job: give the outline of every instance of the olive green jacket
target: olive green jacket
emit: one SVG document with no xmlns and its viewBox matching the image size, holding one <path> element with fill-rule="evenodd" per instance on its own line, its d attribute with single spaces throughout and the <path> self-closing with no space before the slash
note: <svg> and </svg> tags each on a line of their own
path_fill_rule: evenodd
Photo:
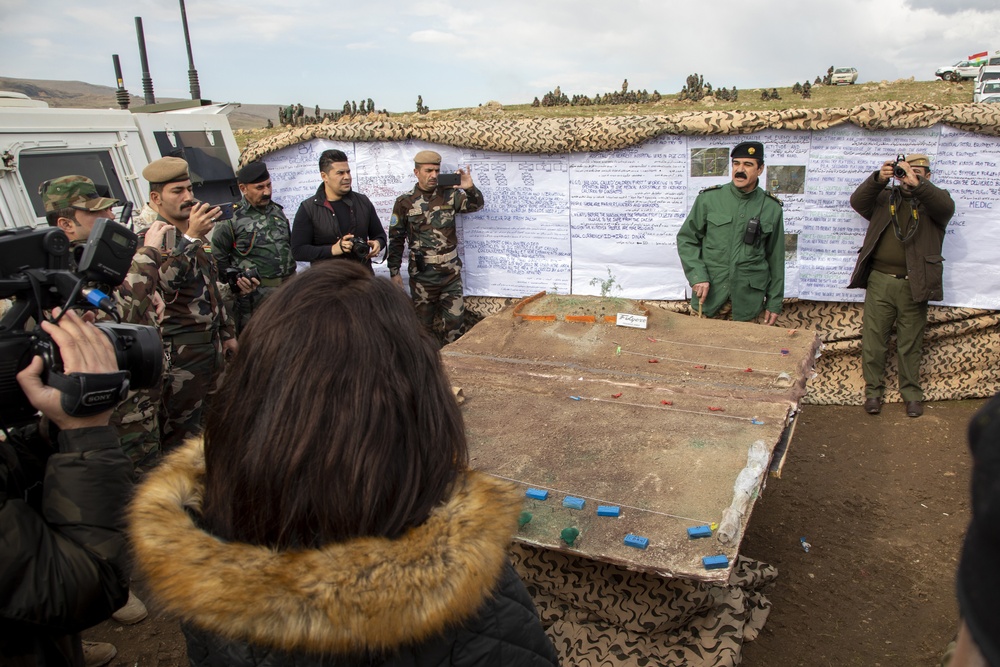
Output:
<svg viewBox="0 0 1000 667">
<path fill-rule="evenodd" d="M 734 320 L 749 321 L 757 317 L 764 308 L 773 313 L 781 313 L 784 290 L 784 234 L 782 204 L 777 198 L 758 187 L 750 193 L 743 193 L 731 183 L 701 190 L 677 236 L 678 253 L 689 284 L 710 283 L 709 292 L 701 311 L 707 316 L 712 317 L 731 299 Z M 750 218 L 760 218 L 760 232 L 755 242 L 749 245 L 743 241 Z M 690 303 L 696 311 L 699 307 L 698 298 L 694 295 Z"/>
</svg>

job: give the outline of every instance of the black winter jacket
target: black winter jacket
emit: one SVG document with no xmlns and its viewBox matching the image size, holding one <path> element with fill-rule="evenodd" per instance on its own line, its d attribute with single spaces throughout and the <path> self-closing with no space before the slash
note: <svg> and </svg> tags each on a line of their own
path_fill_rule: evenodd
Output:
<svg viewBox="0 0 1000 667">
<path fill-rule="evenodd" d="M 320 184 L 316 194 L 301 203 L 294 218 L 291 236 L 292 253 L 295 261 L 308 262 L 330 259 L 352 259 L 351 255 L 334 255 L 330 247 L 348 233 L 363 240 L 378 240 L 381 253 L 386 248 L 387 237 L 372 202 L 364 195 L 353 191 L 341 198 L 351 211 L 351 220 L 339 220 L 327 200 L 324 185 Z M 366 264 L 370 267 L 372 262 L 366 259 Z"/>
<path fill-rule="evenodd" d="M 195 515 L 202 493 L 204 444 L 191 440 L 145 477 L 130 510 L 130 530 L 136 562 L 156 598 L 171 612 L 181 618 L 191 664 L 200 667 L 277 667 L 331 665 L 550 667 L 559 663 L 554 648 L 543 630 L 530 597 L 509 561 L 507 550 L 521 508 L 521 496 L 507 483 L 473 471 L 460 476 L 452 496 L 434 510 L 426 522 L 396 539 L 360 538 L 294 552 L 235 542 L 223 542 L 197 526 Z"/>
<path fill-rule="evenodd" d="M 59 432 L 57 452 L 29 426 L 8 442 L 0 442 L 0 639 L 0 663 L 4 665 L 83 665 L 79 632 L 106 619 L 127 600 L 128 590 L 126 543 L 123 510 L 132 491 L 132 467 L 112 427 L 95 427 Z"/>
</svg>

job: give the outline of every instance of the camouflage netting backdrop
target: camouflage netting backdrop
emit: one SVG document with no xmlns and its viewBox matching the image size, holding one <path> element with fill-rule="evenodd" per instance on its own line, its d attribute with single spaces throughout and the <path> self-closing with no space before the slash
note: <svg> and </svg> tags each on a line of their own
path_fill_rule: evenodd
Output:
<svg viewBox="0 0 1000 667">
<path fill-rule="evenodd" d="M 421 120 L 403 123 L 385 119 L 366 122 L 339 122 L 298 128 L 249 144 L 240 160 L 244 163 L 294 144 L 317 138 L 347 141 L 398 141 L 414 139 L 447 145 L 513 153 L 561 153 L 610 150 L 636 145 L 662 134 L 697 135 L 742 134 L 772 129 L 797 130 L 821 130 L 847 123 L 869 130 L 917 128 L 942 123 L 966 131 L 1000 137 L 1000 105 L 958 104 L 944 107 L 928 104 L 888 101 L 841 109 L 800 109 L 765 111 L 720 111 L 686 112 L 664 115 L 587 118 L 490 118 L 467 120 Z M 939 400 L 988 397 L 1000 391 L 1000 355 L 996 354 L 1000 340 L 1000 318 L 996 312 L 963 308 L 931 307 L 921 372 L 927 400 Z M 864 400 L 860 363 L 861 304 L 829 302 L 790 301 L 778 322 L 779 326 L 817 330 L 826 346 L 804 402 L 816 404 L 859 404 Z M 479 318 L 496 312 L 511 299 L 468 297 L 466 306 Z M 900 402 L 896 381 L 895 353 L 891 351 L 885 400 Z M 664 302 L 658 306 L 686 313 L 687 304 Z"/>
<path fill-rule="evenodd" d="M 581 118 L 495 118 L 467 120 L 422 120 L 400 123 L 377 115 L 378 120 L 355 122 L 338 122 L 300 127 L 249 144 L 240 158 L 244 164 L 286 147 L 316 138 L 345 141 L 401 141 L 413 139 L 446 145 L 512 153 L 563 153 L 612 150 L 637 145 L 663 134 L 694 135 L 744 134 L 767 130 L 822 130 L 849 123 L 867 130 L 880 130 L 928 127 L 940 122 L 968 132 L 1000 136 L 1000 110 L 988 105 L 960 104 L 941 107 L 929 104 L 888 101 L 841 109 L 800 109 L 761 111 L 720 111 L 686 112 L 664 115 Z"/>
<path fill-rule="evenodd" d="M 771 605 L 763 593 L 779 575 L 774 567 L 740 556 L 726 585 L 667 578 L 629 571 L 615 565 L 518 543 L 511 549 L 512 560 L 536 604 L 542 622 L 564 665 L 579 667 L 625 667 L 651 665 L 678 667 L 693 665 L 720 667 L 737 667 L 741 662 L 743 642 L 754 640 L 765 624 Z"/>
</svg>

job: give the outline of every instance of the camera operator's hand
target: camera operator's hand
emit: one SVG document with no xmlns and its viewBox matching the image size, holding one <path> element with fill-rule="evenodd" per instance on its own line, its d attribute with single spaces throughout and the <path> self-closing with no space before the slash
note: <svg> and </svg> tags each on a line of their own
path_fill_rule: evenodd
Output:
<svg viewBox="0 0 1000 667">
<path fill-rule="evenodd" d="M 919 179 L 909 164 L 904 161 L 899 161 L 898 165 L 905 173 L 905 178 L 899 179 L 901 183 L 910 187 L 916 187 L 920 183 Z"/>
<path fill-rule="evenodd" d="M 240 291 L 241 295 L 247 295 L 253 292 L 260 285 L 260 281 L 255 278 L 248 278 L 245 276 L 240 276 L 236 282 L 237 286 Z"/>
<path fill-rule="evenodd" d="M 699 299 L 699 303 L 703 305 L 708 295 L 710 287 L 710 282 L 702 282 L 692 285 L 693 292 Z"/>
<path fill-rule="evenodd" d="M 468 190 L 474 186 L 473 180 L 471 176 L 471 166 L 467 165 L 464 169 L 459 168 L 458 172 L 461 176 L 459 187 L 464 190 Z"/>
<path fill-rule="evenodd" d="M 879 171 L 878 180 L 879 183 L 886 183 L 894 177 L 894 170 L 895 160 L 889 160 L 883 163 Z"/>
<path fill-rule="evenodd" d="M 163 220 L 157 220 L 152 223 L 145 233 L 144 240 L 144 245 L 160 250 L 164 250 L 164 243 L 167 230 L 172 226 Z"/>
<path fill-rule="evenodd" d="M 390 277 L 391 282 L 397 286 L 401 289 L 404 289 L 403 279 L 400 273 Z"/>
<path fill-rule="evenodd" d="M 204 202 L 199 202 L 192 207 L 188 222 L 187 235 L 196 238 L 204 240 L 214 227 L 216 218 L 221 214 L 221 208 L 217 206 L 212 206 Z"/>
<path fill-rule="evenodd" d="M 150 301 L 154 310 L 156 322 L 161 324 L 165 311 L 165 303 L 159 292 L 153 291 L 150 296 Z"/>
<path fill-rule="evenodd" d="M 68 310 L 56 324 L 43 320 L 40 327 L 52 337 L 61 354 L 65 373 L 110 373 L 118 371 L 117 361 L 110 341 L 107 336 L 92 324 L 93 315 L 89 312 L 87 322 L 72 310 Z M 61 391 L 42 383 L 41 376 L 44 366 L 41 356 L 35 356 L 29 365 L 17 375 L 17 380 L 31 404 L 45 415 L 62 430 L 108 425 L 112 410 L 88 417 L 74 417 L 66 414 L 61 405 Z M 59 317 L 60 309 L 53 310 L 53 317 Z"/>
<path fill-rule="evenodd" d="M 367 258 L 372 258 L 376 256 L 381 250 L 381 246 L 379 241 L 375 239 L 369 239 L 366 244 L 370 247 L 370 251 Z"/>
<path fill-rule="evenodd" d="M 338 242 L 333 244 L 331 251 L 333 255 L 344 255 L 350 253 L 352 245 L 351 239 L 353 239 L 354 235 L 349 233 L 341 237 Z"/>
</svg>

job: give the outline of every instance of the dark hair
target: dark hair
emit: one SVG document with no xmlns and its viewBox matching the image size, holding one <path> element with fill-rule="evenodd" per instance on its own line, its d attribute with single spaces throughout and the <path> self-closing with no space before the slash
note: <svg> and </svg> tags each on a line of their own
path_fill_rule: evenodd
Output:
<svg viewBox="0 0 1000 667">
<path fill-rule="evenodd" d="M 205 433 L 206 470 L 203 515 L 204 527 L 221 538 L 280 548 L 308 548 L 360 536 L 396 537 L 425 521 L 433 508 L 446 498 L 459 471 L 467 467 L 468 453 L 461 413 L 432 342 L 403 291 L 356 263 L 324 262 L 298 274 L 262 305 L 240 337 L 240 348 L 207 414 Z"/>
<path fill-rule="evenodd" d="M 330 167 L 333 163 L 344 162 L 348 162 L 348 157 L 343 151 L 335 149 L 329 149 L 322 152 L 319 159 L 319 170 L 324 173 L 328 171 Z"/>
<path fill-rule="evenodd" d="M 70 207 L 68 207 L 48 212 L 46 214 L 46 220 L 49 226 L 56 227 L 60 218 L 67 218 L 77 222 L 76 213 L 77 209 Z"/>
<path fill-rule="evenodd" d="M 150 183 L 149 185 L 151 194 L 153 191 L 162 195 L 163 192 L 167 183 Z"/>
</svg>

